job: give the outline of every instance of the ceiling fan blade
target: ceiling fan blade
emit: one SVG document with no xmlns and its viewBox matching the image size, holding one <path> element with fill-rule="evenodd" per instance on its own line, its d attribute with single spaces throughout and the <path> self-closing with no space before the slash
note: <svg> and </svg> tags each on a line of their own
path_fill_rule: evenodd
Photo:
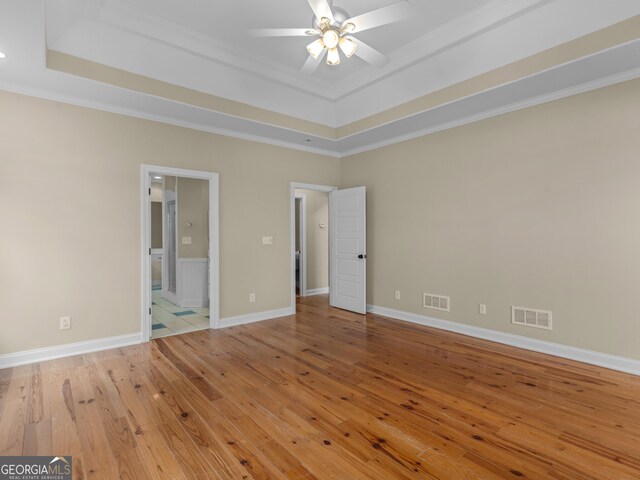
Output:
<svg viewBox="0 0 640 480">
<path fill-rule="evenodd" d="M 355 51 L 355 55 L 359 57 L 365 61 L 377 67 L 382 67 L 389 63 L 389 58 L 375 49 L 361 41 L 351 36 L 344 37 L 350 39 L 358 45 Z"/>
<path fill-rule="evenodd" d="M 405 19 L 411 16 L 412 9 L 411 4 L 406 0 L 402 0 L 388 6 L 353 17 L 345 21 L 344 25 L 351 23 L 356 27 L 348 33 L 354 33 L 378 27 Z"/>
<path fill-rule="evenodd" d="M 301 70 L 303 74 L 309 75 L 313 74 L 323 60 L 327 53 L 326 47 L 316 60 L 310 55 Z"/>
<path fill-rule="evenodd" d="M 248 31 L 252 36 L 259 37 L 276 37 L 299 36 L 309 36 L 318 35 L 319 33 L 312 29 L 306 28 L 268 28 L 263 29 L 253 29 Z"/>
<path fill-rule="evenodd" d="M 328 18 L 332 22 L 334 22 L 334 17 L 329 4 L 328 0 L 307 0 L 314 13 L 317 19 L 320 20 L 323 18 Z"/>
</svg>

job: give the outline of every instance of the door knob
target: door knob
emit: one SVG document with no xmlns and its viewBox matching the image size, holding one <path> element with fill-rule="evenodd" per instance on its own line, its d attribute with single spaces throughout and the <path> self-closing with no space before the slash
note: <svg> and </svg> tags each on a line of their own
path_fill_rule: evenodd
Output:
<svg viewBox="0 0 640 480">
<path fill-rule="evenodd" d="M 367 258 L 367 255 L 365 254 L 362 254 L 358 255 L 359 260 L 360 259 L 364 259 Z"/>
</svg>

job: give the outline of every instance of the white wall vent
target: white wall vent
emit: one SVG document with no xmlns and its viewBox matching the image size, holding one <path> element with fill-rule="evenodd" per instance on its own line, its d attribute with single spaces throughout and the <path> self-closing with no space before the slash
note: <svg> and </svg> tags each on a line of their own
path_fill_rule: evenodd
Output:
<svg viewBox="0 0 640 480">
<path fill-rule="evenodd" d="M 427 293 L 423 293 L 423 307 L 428 308 L 450 312 L 450 297 Z"/>
<path fill-rule="evenodd" d="M 543 329 L 552 330 L 552 312 L 550 311 L 541 310 L 523 307 L 512 306 L 512 322 L 513 324 Z"/>
</svg>

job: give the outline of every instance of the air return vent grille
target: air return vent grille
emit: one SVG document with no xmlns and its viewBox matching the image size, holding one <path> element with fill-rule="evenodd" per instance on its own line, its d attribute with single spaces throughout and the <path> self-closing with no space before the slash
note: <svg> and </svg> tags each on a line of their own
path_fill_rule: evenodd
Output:
<svg viewBox="0 0 640 480">
<path fill-rule="evenodd" d="M 512 322 L 513 324 L 543 329 L 552 330 L 552 312 L 550 311 L 541 310 L 523 307 L 512 306 Z"/>
<path fill-rule="evenodd" d="M 450 297 L 433 294 L 423 293 L 423 305 L 425 308 L 429 308 L 442 311 L 450 312 Z"/>
</svg>

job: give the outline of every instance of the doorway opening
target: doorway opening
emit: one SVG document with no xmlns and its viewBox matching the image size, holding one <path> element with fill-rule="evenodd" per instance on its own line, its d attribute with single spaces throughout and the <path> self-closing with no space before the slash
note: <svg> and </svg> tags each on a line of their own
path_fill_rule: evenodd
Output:
<svg viewBox="0 0 640 480">
<path fill-rule="evenodd" d="M 219 321 L 218 264 L 218 174 L 142 165 L 142 178 L 143 260 L 142 264 L 143 294 L 142 323 L 143 341 L 208 328 L 218 328 Z"/>
<path fill-rule="evenodd" d="M 306 297 L 325 295 L 327 304 L 330 289 L 329 268 L 329 194 L 336 187 L 294 183 L 291 185 L 292 199 L 292 304 L 296 309 Z"/>
<path fill-rule="evenodd" d="M 298 298 L 301 304 L 305 304 L 304 299 L 310 293 L 322 294 L 328 292 L 328 305 L 360 314 L 366 314 L 366 264 L 367 260 L 366 245 L 366 186 L 339 189 L 335 187 L 297 183 L 293 182 L 290 187 L 291 253 L 291 313 L 298 311 Z M 306 203 L 305 213 L 309 211 L 309 192 L 323 192 L 328 195 L 328 210 L 326 214 L 326 220 L 314 221 L 313 229 L 327 230 L 324 234 L 328 240 L 328 285 L 316 288 L 310 286 L 309 277 L 308 247 L 305 249 L 301 239 L 306 238 L 308 244 L 311 220 L 302 213 L 302 202 Z M 307 235 L 301 235 L 298 226 L 305 225 Z M 300 210 L 296 213 L 297 197 L 304 198 L 298 205 Z M 296 296 L 298 283 L 301 287 L 300 298 Z M 300 237 L 296 243 L 296 231 Z M 318 305 L 318 301 L 308 302 Z"/>
</svg>

